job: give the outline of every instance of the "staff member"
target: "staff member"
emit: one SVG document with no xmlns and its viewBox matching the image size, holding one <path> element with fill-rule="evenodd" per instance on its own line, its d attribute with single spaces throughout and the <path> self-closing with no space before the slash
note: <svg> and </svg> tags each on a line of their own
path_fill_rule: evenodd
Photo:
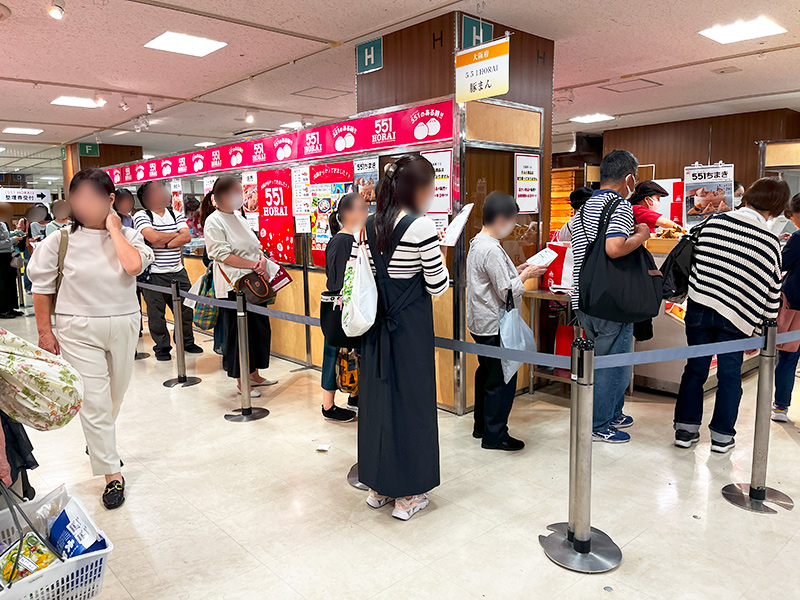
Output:
<svg viewBox="0 0 800 600">
<path fill-rule="evenodd" d="M 58 282 L 59 248 L 63 232 L 48 236 L 32 256 L 28 268 L 33 287 L 34 306 L 41 348 L 55 354 L 62 353 L 81 375 L 85 390 L 80 416 L 94 475 L 104 475 L 107 481 L 101 500 L 107 509 L 117 508 L 124 503 L 125 481 L 121 474 L 121 461 L 117 450 L 115 422 L 131 377 L 139 325 L 139 308 L 135 292 L 136 278 L 153 260 L 153 252 L 135 230 L 123 227 L 119 218 L 111 208 L 115 197 L 112 179 L 101 169 L 87 169 L 75 174 L 69 186 L 69 203 L 74 219 L 63 264 L 63 278 Z M 54 304 L 56 334 L 52 330 L 50 316 Z"/>
<path fill-rule="evenodd" d="M 500 347 L 500 320 L 504 312 L 509 291 L 513 298 L 515 305 L 519 306 L 524 290 L 524 282 L 530 278 L 541 276 L 548 267 L 523 264 L 516 268 L 499 242 L 513 231 L 519 208 L 513 197 L 501 191 L 492 191 L 484 200 L 482 217 L 483 227 L 476 237 L 472 239 L 467 257 L 467 327 L 477 343 Z M 475 373 L 475 392 L 473 437 L 482 439 L 481 448 L 514 451 L 524 449 L 525 443 L 509 435 L 508 421 L 516 390 L 516 373 L 506 384 L 500 359 L 478 356 L 479 366 Z"/>
<path fill-rule="evenodd" d="M 390 165 L 378 189 L 376 214 L 367 218 L 366 229 L 369 252 L 376 276 L 379 309 L 375 324 L 363 337 L 360 369 L 359 428 L 358 442 L 359 479 L 371 489 L 367 502 L 370 507 L 379 508 L 394 499 L 393 517 L 406 521 L 428 505 L 427 492 L 440 484 L 432 296 L 441 296 L 448 289 L 449 275 L 444 262 L 435 223 L 426 216 L 434 194 L 435 172 L 430 162 L 418 155 L 405 155 Z"/>
<path fill-rule="evenodd" d="M 189 242 L 191 238 L 184 216 L 174 212 L 171 206 L 172 197 L 164 182 L 147 182 L 136 191 L 143 209 L 134 216 L 135 227 L 154 250 L 155 260 L 151 268 L 149 283 L 158 286 L 170 287 L 173 280 L 177 280 L 180 289 L 187 292 L 191 289 L 191 283 L 182 262 L 182 246 Z M 171 361 L 171 344 L 166 321 L 166 307 L 172 303 L 172 294 L 143 289 L 142 293 L 147 307 L 148 327 L 155 344 L 153 348 L 157 361 Z M 182 304 L 181 319 L 185 352 L 195 354 L 203 353 L 203 349 L 195 343 L 192 323 L 194 310 Z M 174 315 L 175 327 L 180 326 L 177 315 Z"/>
<path fill-rule="evenodd" d="M 634 217 L 636 224 L 643 223 L 647 225 L 651 233 L 655 232 L 656 227 L 669 228 L 675 228 L 680 226 L 656 210 L 660 204 L 660 199 L 670 195 L 665 189 L 654 181 L 649 180 L 640 182 L 635 186 L 633 195 L 629 198 L 632 205 Z"/>
<path fill-rule="evenodd" d="M 201 205 L 200 221 L 203 227 L 206 249 L 209 259 L 214 261 L 213 277 L 216 298 L 235 300 L 236 296 L 233 286 L 243 277 L 252 272 L 267 276 L 267 262 L 258 239 L 242 214 L 243 192 L 241 181 L 233 176 L 222 176 L 216 180 L 211 195 L 206 195 Z M 250 382 L 252 386 L 273 385 L 278 381 L 261 377 L 257 370 L 269 368 L 271 333 L 269 316 L 250 312 L 248 316 Z M 222 351 L 223 367 L 230 378 L 237 378 L 238 388 L 241 394 L 241 375 L 238 342 L 238 323 L 235 309 L 220 308 L 220 319 L 224 322 L 225 338 Z M 251 388 L 251 397 L 260 397 L 259 390 Z"/>
</svg>

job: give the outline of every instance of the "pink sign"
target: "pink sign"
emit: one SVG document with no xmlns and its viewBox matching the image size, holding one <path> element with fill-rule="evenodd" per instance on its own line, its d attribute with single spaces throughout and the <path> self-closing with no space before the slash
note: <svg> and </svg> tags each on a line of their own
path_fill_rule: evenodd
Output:
<svg viewBox="0 0 800 600">
<path fill-rule="evenodd" d="M 309 169 L 311 185 L 320 184 L 332 184 L 346 182 L 351 183 L 353 179 L 353 161 L 346 161 L 346 162 L 311 165 Z"/>
<path fill-rule="evenodd" d="M 294 225 L 291 210 L 292 200 L 291 169 L 278 169 L 269 171 L 259 171 L 257 176 L 259 211 L 259 236 L 263 249 L 269 252 L 272 258 L 278 262 L 287 263 L 295 263 L 294 248 Z"/>
<path fill-rule="evenodd" d="M 158 179 L 195 175 L 246 168 L 274 166 L 293 162 L 359 154 L 390 148 L 433 144 L 451 141 L 453 137 L 453 102 L 445 101 L 429 105 L 381 113 L 340 123 L 307 129 L 205 150 L 121 167 L 121 183 L 132 184 Z M 112 178 L 114 169 L 110 168 L 106 170 Z"/>
<path fill-rule="evenodd" d="M 118 168 L 107 169 L 107 172 L 111 178 L 115 186 L 121 185 L 122 181 L 122 169 Z"/>
</svg>

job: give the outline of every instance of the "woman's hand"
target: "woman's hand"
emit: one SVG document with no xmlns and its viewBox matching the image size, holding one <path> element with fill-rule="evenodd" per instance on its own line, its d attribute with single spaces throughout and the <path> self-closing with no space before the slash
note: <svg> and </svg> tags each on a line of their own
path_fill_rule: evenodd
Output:
<svg viewBox="0 0 800 600">
<path fill-rule="evenodd" d="M 528 265 L 527 268 L 520 273 L 520 278 L 523 283 L 529 279 L 541 276 L 545 274 L 547 270 L 547 266 L 537 265 Z"/>
<path fill-rule="evenodd" d="M 521 274 L 531 265 L 527 263 L 523 263 L 515 267 L 519 275 L 520 274 Z"/>
<path fill-rule="evenodd" d="M 38 346 L 42 349 L 47 351 L 55 355 L 60 355 L 60 348 L 56 338 L 52 331 L 47 332 L 41 332 L 39 335 Z"/>
<path fill-rule="evenodd" d="M 105 222 L 106 228 L 109 232 L 117 232 L 121 231 L 122 226 L 121 219 L 114 209 L 110 210 Z"/>
<path fill-rule="evenodd" d="M 253 269 L 255 272 L 263 277 L 267 277 L 267 260 L 263 255 L 255 265 Z"/>
</svg>

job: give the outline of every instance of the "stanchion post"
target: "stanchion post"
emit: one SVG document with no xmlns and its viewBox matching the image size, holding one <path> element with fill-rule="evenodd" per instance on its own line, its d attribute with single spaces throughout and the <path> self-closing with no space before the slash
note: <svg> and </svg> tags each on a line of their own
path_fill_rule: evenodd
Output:
<svg viewBox="0 0 800 600">
<path fill-rule="evenodd" d="M 179 283 L 177 279 L 173 279 L 171 283 L 172 308 L 174 337 L 176 349 L 177 373 L 177 377 L 166 381 L 162 384 L 166 387 L 174 387 L 178 385 L 185 387 L 193 386 L 201 382 L 201 379 L 197 377 L 187 377 L 186 373 L 185 352 L 184 337 L 183 339 L 182 299 L 180 292 Z"/>
<path fill-rule="evenodd" d="M 551 524 L 547 528 L 552 534 L 539 536 L 539 541 L 548 557 L 558 565 L 571 570 L 584 573 L 602 573 L 613 569 L 620 564 L 622 556 L 621 550 L 607 534 L 591 526 L 591 491 L 592 439 L 594 376 L 594 343 L 583 338 L 573 341 L 571 368 L 572 392 L 572 406 L 570 420 L 570 459 L 569 522 Z"/>
<path fill-rule="evenodd" d="M 240 372 L 241 409 L 237 409 L 234 414 L 226 414 L 224 419 L 234 422 L 246 422 L 261 419 L 269 415 L 268 409 L 251 406 L 251 390 L 249 356 L 249 336 L 247 320 L 246 304 L 243 292 L 239 291 L 237 295 L 236 303 L 238 347 Z"/>
<path fill-rule="evenodd" d="M 764 322 L 763 328 L 765 343 L 760 352 L 753 447 L 750 485 L 743 483 L 726 485 L 722 490 L 722 495 L 731 503 L 747 510 L 775 515 L 777 511 L 766 505 L 765 502 L 774 504 L 788 510 L 793 509 L 793 500 L 787 495 L 766 485 L 766 476 L 769 450 L 770 416 L 774 387 L 775 367 L 777 355 L 777 323 L 773 318 Z"/>
</svg>

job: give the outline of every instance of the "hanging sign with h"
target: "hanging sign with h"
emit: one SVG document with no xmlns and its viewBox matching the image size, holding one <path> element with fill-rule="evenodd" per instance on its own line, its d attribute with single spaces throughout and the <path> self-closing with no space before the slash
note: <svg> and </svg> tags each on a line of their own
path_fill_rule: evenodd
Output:
<svg viewBox="0 0 800 600">
<path fill-rule="evenodd" d="M 382 38 L 379 38 L 360 44 L 356 46 L 357 72 L 359 75 L 379 70 L 383 65 L 383 49 Z"/>
</svg>

